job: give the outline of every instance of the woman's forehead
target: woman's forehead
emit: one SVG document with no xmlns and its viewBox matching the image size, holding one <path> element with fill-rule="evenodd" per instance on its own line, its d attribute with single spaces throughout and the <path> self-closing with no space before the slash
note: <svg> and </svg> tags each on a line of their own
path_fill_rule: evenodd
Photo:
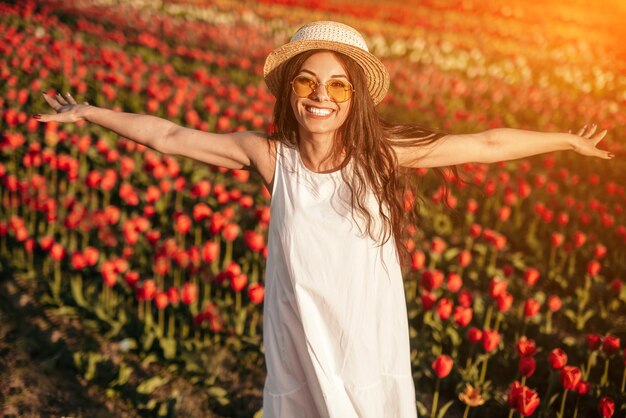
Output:
<svg viewBox="0 0 626 418">
<path fill-rule="evenodd" d="M 300 68 L 300 72 L 304 71 L 319 76 L 325 75 L 331 77 L 347 77 L 347 73 L 343 66 L 343 64 L 333 52 L 329 51 L 321 51 L 313 54 L 304 61 Z"/>
</svg>

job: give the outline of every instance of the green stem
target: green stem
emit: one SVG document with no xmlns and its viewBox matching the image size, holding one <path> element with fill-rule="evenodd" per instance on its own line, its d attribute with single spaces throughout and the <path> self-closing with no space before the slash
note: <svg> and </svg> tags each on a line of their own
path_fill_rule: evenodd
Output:
<svg viewBox="0 0 626 418">
<path fill-rule="evenodd" d="M 175 317 L 172 311 L 170 314 L 168 318 L 168 337 L 173 339 L 175 327 Z"/>
<path fill-rule="evenodd" d="M 603 387 L 608 384 L 608 378 L 609 362 L 609 358 L 607 357 L 605 361 L 605 366 L 603 375 L 601 379 L 601 383 L 600 386 Z"/>
<path fill-rule="evenodd" d="M 565 403 L 567 395 L 567 390 L 564 390 L 564 391 L 561 404 L 560 412 L 558 416 L 559 418 L 563 418 L 564 416 L 564 411 Z"/>
<path fill-rule="evenodd" d="M 470 411 L 470 406 L 468 405 L 466 405 L 464 412 L 463 418 L 467 418 L 468 417 L 469 409 Z"/>
<path fill-rule="evenodd" d="M 432 409 L 431 410 L 431 418 L 435 418 L 435 416 L 437 408 L 439 393 L 440 384 L 440 380 L 441 379 L 437 378 L 436 387 L 433 399 Z"/>
<path fill-rule="evenodd" d="M 574 414 L 573 418 L 577 418 L 579 402 L 580 398 L 580 396 L 578 396 L 576 400 L 576 402 Z"/>
<path fill-rule="evenodd" d="M 483 329 L 485 329 L 489 328 L 490 323 L 492 315 L 493 307 L 493 305 L 489 305 L 485 318 L 485 320 L 483 325 Z"/>
<path fill-rule="evenodd" d="M 480 384 L 484 383 L 485 375 L 486 377 L 487 365 L 490 357 L 488 357 L 483 360 L 483 361 L 480 378 L 479 380 Z"/>
</svg>

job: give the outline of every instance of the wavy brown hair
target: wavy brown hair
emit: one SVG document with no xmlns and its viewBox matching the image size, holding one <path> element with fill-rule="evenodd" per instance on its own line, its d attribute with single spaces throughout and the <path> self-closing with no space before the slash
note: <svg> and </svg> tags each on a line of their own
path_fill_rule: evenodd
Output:
<svg viewBox="0 0 626 418">
<path fill-rule="evenodd" d="M 408 147 L 428 145 L 433 143 L 448 133 L 433 131 L 418 125 L 401 125 L 388 122 L 381 118 L 367 88 L 366 77 L 362 69 L 354 60 L 343 54 L 332 51 L 340 61 L 355 89 L 347 119 L 338 131 L 326 161 L 345 153 L 345 163 L 353 159 L 356 164 L 342 166 L 342 176 L 351 191 L 351 204 L 353 215 L 357 212 L 365 221 L 365 230 L 370 237 L 382 245 L 393 236 L 402 263 L 409 261 L 409 252 L 406 245 L 410 227 L 419 225 L 420 218 L 418 201 L 424 202 L 418 192 L 416 168 L 400 167 L 393 146 Z M 271 138 L 291 147 L 298 147 L 300 139 L 298 125 L 290 103 L 291 87 L 289 83 L 298 73 L 303 63 L 313 54 L 323 50 L 310 50 L 297 55 L 279 67 L 281 82 L 274 109 L 274 131 Z M 365 195 L 368 189 L 372 190 L 378 202 L 379 214 L 383 222 L 383 228 L 379 236 L 374 236 L 373 217 L 365 205 Z M 447 206 L 449 188 L 443 168 L 434 168 L 435 172 L 443 183 L 445 196 L 443 200 Z M 458 178 L 457 167 L 452 167 L 454 174 Z M 352 172 L 346 173 L 345 167 L 352 167 Z M 414 204 L 405 205 L 408 195 L 412 197 L 407 200 Z"/>
</svg>

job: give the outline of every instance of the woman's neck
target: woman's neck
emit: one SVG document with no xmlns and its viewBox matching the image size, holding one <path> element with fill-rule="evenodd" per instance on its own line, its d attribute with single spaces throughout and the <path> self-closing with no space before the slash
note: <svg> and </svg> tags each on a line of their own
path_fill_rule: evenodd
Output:
<svg viewBox="0 0 626 418">
<path fill-rule="evenodd" d="M 334 138 L 328 135 L 318 135 L 309 133 L 309 135 L 300 135 L 299 150 L 302 161 L 309 170 L 321 173 L 334 171 L 338 169 L 342 163 L 346 152 L 342 152 L 340 156 L 336 156 L 328 157 L 332 150 Z"/>
</svg>

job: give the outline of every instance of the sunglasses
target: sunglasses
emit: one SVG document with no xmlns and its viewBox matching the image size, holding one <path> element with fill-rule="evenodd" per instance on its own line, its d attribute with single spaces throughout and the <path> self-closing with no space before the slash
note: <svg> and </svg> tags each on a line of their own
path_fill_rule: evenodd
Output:
<svg viewBox="0 0 626 418">
<path fill-rule="evenodd" d="M 344 80 L 328 80 L 324 85 L 328 95 L 334 102 L 339 103 L 345 102 L 351 98 L 354 91 L 352 84 Z M 304 75 L 299 75 L 290 83 L 294 92 L 298 97 L 303 98 L 308 97 L 316 91 L 321 83 L 318 82 Z"/>
</svg>

